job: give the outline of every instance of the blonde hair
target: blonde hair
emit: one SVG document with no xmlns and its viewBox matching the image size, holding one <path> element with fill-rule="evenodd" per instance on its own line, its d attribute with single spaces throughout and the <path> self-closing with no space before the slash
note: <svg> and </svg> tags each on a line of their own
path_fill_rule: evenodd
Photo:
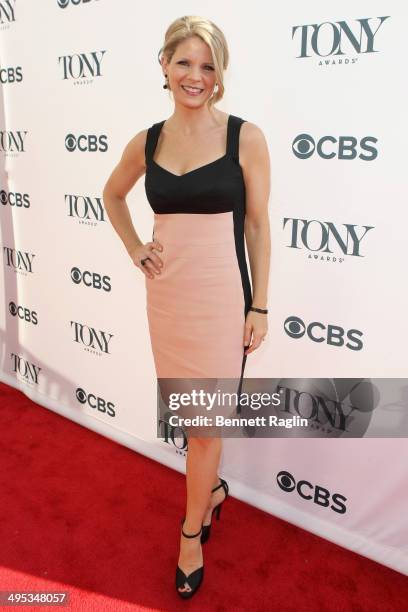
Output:
<svg viewBox="0 0 408 612">
<path fill-rule="evenodd" d="M 184 41 L 193 36 L 199 36 L 210 48 L 215 69 L 216 81 L 218 88 L 208 102 L 211 106 L 223 98 L 224 92 L 223 71 L 227 69 L 229 60 L 229 53 L 226 39 L 222 31 L 211 21 L 199 16 L 183 16 L 170 24 L 165 34 L 164 44 L 159 52 L 170 62 L 179 43 Z"/>
</svg>

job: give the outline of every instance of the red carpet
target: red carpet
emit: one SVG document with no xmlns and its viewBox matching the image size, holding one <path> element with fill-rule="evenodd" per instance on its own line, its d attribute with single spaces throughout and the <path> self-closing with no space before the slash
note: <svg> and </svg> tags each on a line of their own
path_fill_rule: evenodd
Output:
<svg viewBox="0 0 408 612">
<path fill-rule="evenodd" d="M 220 522 L 214 522 L 213 538 L 204 546 L 205 580 L 200 590 L 191 601 L 182 601 L 175 592 L 174 577 L 177 560 L 180 522 L 184 509 L 184 476 L 70 421 L 32 402 L 22 393 L 0 383 L 1 429 L 0 590 L 10 590 L 71 592 L 69 610 L 175 610 L 188 609 L 221 611 L 230 610 L 325 611 L 382 612 L 407 610 L 408 579 L 403 575 L 349 551 L 230 497 L 224 506 Z"/>
</svg>

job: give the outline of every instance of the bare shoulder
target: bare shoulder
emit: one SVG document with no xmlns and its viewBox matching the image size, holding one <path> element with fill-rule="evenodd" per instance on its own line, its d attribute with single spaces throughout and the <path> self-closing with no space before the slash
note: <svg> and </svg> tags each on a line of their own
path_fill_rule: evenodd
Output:
<svg viewBox="0 0 408 612">
<path fill-rule="evenodd" d="M 241 127 L 240 132 L 240 147 L 242 146 L 243 149 L 252 148 L 260 146 L 266 145 L 266 139 L 264 134 L 261 128 L 254 123 L 245 120 Z"/>
<path fill-rule="evenodd" d="M 114 168 L 105 185 L 104 190 L 105 195 L 110 193 L 118 197 L 124 198 L 137 181 L 146 171 L 145 154 L 145 149 L 147 129 L 138 132 L 125 146 L 119 162 Z"/>
<path fill-rule="evenodd" d="M 245 121 L 241 126 L 240 132 L 239 151 L 241 165 L 248 165 L 251 163 L 255 163 L 261 159 L 268 160 L 269 155 L 267 142 L 264 133 L 260 127 L 249 121 Z"/>
<path fill-rule="evenodd" d="M 139 166 L 145 166 L 145 151 L 146 141 L 148 129 L 144 129 L 136 133 L 133 137 L 126 145 L 124 149 L 122 154 L 122 158 L 121 162 L 125 164 L 129 164 Z"/>
</svg>

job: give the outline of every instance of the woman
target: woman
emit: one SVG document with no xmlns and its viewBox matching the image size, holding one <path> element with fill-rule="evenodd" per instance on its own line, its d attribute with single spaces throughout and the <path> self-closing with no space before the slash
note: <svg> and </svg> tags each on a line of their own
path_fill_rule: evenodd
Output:
<svg viewBox="0 0 408 612">
<path fill-rule="evenodd" d="M 267 333 L 267 292 L 270 252 L 268 208 L 269 190 L 269 155 L 264 135 L 256 125 L 216 109 L 214 104 L 224 96 L 223 71 L 227 68 L 229 56 L 225 36 L 214 23 L 201 17 L 185 16 L 173 22 L 167 30 L 160 60 L 166 87 L 173 93 L 174 111 L 170 118 L 139 132 L 125 147 L 121 160 L 106 183 L 103 195 L 108 216 L 134 263 L 145 276 L 149 328 L 158 379 L 219 378 L 242 378 L 247 355 L 257 349 Z M 203 560 L 201 544 L 208 540 L 212 514 L 217 507 L 217 518 L 228 491 L 228 484 L 217 475 L 221 451 L 221 438 L 190 435 L 188 439 L 186 474 L 187 492 L 186 514 L 182 526 L 175 587 L 182 598 L 189 598 L 195 593 L 203 578 Z M 133 227 L 125 197 L 143 173 L 147 197 L 154 212 L 153 240 L 143 244 Z M 244 235 L 249 255 L 253 294 L 246 265 Z"/>
</svg>

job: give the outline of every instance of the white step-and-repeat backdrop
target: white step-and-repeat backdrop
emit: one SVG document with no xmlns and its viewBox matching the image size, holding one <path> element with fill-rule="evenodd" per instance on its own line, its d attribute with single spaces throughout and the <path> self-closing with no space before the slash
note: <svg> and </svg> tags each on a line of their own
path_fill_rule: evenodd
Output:
<svg viewBox="0 0 408 612">
<path fill-rule="evenodd" d="M 134 266 L 108 220 L 102 201 L 103 186 L 127 142 L 140 130 L 172 115 L 172 107 L 157 59 L 166 28 L 176 18 L 189 13 L 208 17 L 222 28 L 230 45 L 231 61 L 226 76 L 226 94 L 218 108 L 260 125 L 270 145 L 272 180 L 270 211 L 272 231 L 272 262 L 270 282 L 270 333 L 260 349 L 248 357 L 245 377 L 250 378 L 400 378 L 407 376 L 406 353 L 408 333 L 404 323 L 408 305 L 405 284 L 407 209 L 406 145 L 408 96 L 404 72 L 408 10 L 400 1 L 349 0 L 332 6 L 322 0 L 284 4 L 236 1 L 186 1 L 138 3 L 131 0 L 0 0 L 1 158 L 1 378 L 44 406 L 182 472 L 185 468 L 186 447 L 167 430 L 162 440 L 156 438 L 156 382 L 146 315 L 144 277 Z M 404 573 L 408 573 L 407 486 L 408 446 L 404 437 L 390 437 L 407 429 L 405 381 L 395 381 L 393 396 L 383 408 L 389 417 L 376 437 L 369 401 L 365 419 L 323 418 L 325 410 L 311 410 L 308 417 L 314 437 L 299 439 L 225 439 L 221 473 L 231 482 L 232 495 Z M 151 239 L 153 215 L 146 199 L 142 177 L 127 198 L 135 228 L 145 242 Z"/>
</svg>

